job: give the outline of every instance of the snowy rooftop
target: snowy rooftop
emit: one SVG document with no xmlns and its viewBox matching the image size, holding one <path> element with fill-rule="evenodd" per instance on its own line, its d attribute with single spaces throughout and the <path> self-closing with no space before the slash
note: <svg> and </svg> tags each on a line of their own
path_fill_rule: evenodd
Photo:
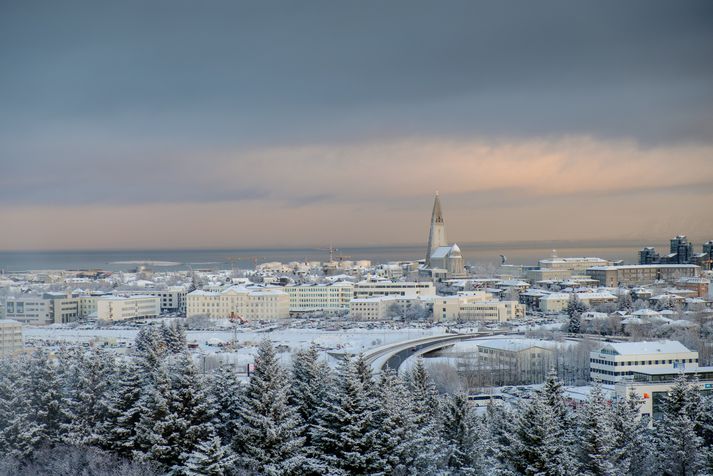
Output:
<svg viewBox="0 0 713 476">
<path fill-rule="evenodd" d="M 477 346 L 487 348 L 517 352 L 535 347 L 539 347 L 547 349 L 552 349 L 557 347 L 558 343 L 553 341 L 549 341 L 534 339 L 497 339 L 483 342 L 478 342 Z"/>
<path fill-rule="evenodd" d="M 698 268 L 698 265 L 686 264 L 654 264 L 650 265 L 634 265 L 612 266 L 597 266 L 589 268 L 587 270 L 606 271 L 610 271 L 624 269 L 640 269 L 663 268 Z"/>
<path fill-rule="evenodd" d="M 613 350 L 619 355 L 661 354 L 684 353 L 692 352 L 678 341 L 665 340 L 663 341 L 629 342 L 621 343 L 609 343 L 603 348 L 608 348 Z"/>
</svg>

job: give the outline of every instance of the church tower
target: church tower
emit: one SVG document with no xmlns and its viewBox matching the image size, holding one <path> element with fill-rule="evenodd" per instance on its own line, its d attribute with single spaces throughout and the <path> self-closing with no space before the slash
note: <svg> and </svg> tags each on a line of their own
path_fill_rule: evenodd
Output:
<svg viewBox="0 0 713 476">
<path fill-rule="evenodd" d="M 434 250 L 439 247 L 448 246 L 447 243 L 445 226 L 438 192 L 436 192 L 433 208 L 426 255 L 426 261 L 425 263 L 427 267 L 431 267 L 430 259 Z"/>
</svg>

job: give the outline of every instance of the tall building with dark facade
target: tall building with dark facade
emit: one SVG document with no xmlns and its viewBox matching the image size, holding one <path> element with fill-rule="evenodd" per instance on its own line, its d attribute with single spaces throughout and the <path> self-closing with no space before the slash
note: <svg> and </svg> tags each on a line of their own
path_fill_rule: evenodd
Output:
<svg viewBox="0 0 713 476">
<path fill-rule="evenodd" d="M 660 256 L 653 247 L 645 247 L 639 251 L 639 258 L 640 256 L 639 263 L 642 264 L 654 264 L 660 262 Z"/>
<path fill-rule="evenodd" d="M 672 264 L 681 264 L 690 263 L 693 257 L 693 245 L 690 243 L 685 235 L 680 235 L 670 240 L 670 254 L 666 256 L 666 262 Z"/>
</svg>

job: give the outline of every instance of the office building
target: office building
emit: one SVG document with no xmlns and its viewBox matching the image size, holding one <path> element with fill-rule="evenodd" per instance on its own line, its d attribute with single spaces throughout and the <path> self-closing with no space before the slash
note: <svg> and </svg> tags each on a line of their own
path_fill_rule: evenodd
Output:
<svg viewBox="0 0 713 476">
<path fill-rule="evenodd" d="M 658 369 L 673 371 L 685 368 L 698 368 L 698 352 L 691 351 L 678 341 L 664 341 L 608 343 L 599 349 L 590 353 L 590 376 L 591 380 L 609 384 L 614 384 L 630 378 L 635 371 Z"/>
<path fill-rule="evenodd" d="M 22 324 L 17 321 L 9 319 L 0 319 L 0 356 L 10 355 L 22 350 L 23 346 Z"/>
<path fill-rule="evenodd" d="M 673 284 L 679 279 L 683 277 L 698 277 L 700 273 L 700 267 L 692 264 L 655 264 L 653 265 L 634 265 L 612 266 L 593 267 L 586 270 L 587 275 L 598 282 L 600 286 L 608 287 L 631 286 L 650 284 L 661 281 Z"/>
<path fill-rule="evenodd" d="M 354 284 L 353 290 L 354 298 L 364 298 L 389 295 L 407 297 L 432 297 L 436 295 L 436 290 L 434 285 L 431 281 L 415 282 L 395 282 L 384 280 L 366 280 Z"/>
<path fill-rule="evenodd" d="M 232 286 L 224 290 L 214 291 L 196 290 L 187 294 L 187 317 L 202 316 L 213 318 L 235 318 L 239 317 L 248 320 L 272 320 L 288 318 L 290 301 L 289 295 L 280 288 L 264 287 L 249 288 L 242 286 Z"/>
<path fill-rule="evenodd" d="M 354 295 L 354 284 L 350 282 L 341 281 L 331 284 L 313 284 L 291 285 L 286 286 L 282 289 L 289 295 L 289 310 L 292 313 L 311 312 L 317 311 L 332 312 L 344 311 L 349 309 L 349 304 Z"/>
<path fill-rule="evenodd" d="M 111 322 L 135 319 L 152 318 L 157 318 L 160 314 L 160 299 L 155 296 L 138 295 L 136 296 L 115 296 L 104 296 L 97 299 L 97 318 L 101 321 L 107 321 Z"/>
</svg>

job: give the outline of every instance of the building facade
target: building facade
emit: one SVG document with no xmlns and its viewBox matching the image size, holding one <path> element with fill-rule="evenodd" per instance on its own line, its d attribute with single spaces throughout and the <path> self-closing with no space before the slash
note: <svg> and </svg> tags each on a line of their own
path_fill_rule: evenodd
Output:
<svg viewBox="0 0 713 476">
<path fill-rule="evenodd" d="M 187 317 L 202 316 L 213 318 L 242 318 L 248 320 L 274 320 L 288 318 L 289 314 L 290 299 L 288 294 L 279 288 L 249 288 L 241 286 L 232 286 L 224 290 L 218 291 L 209 291 L 197 290 L 187 294 Z"/>
<path fill-rule="evenodd" d="M 700 273 L 700 267 L 695 265 L 687 264 L 655 264 L 653 265 L 635 265 L 613 266 L 594 267 L 590 268 L 586 271 L 587 275 L 599 282 L 600 286 L 610 287 L 627 286 L 634 286 L 646 284 L 652 284 L 658 281 L 664 281 L 672 284 L 682 277 L 698 277 Z"/>
<path fill-rule="evenodd" d="M 590 352 L 590 376 L 591 380 L 608 384 L 614 384 L 629 379 L 638 371 L 657 369 L 662 369 L 670 371 L 687 368 L 698 368 L 698 352 L 691 351 L 677 341 L 651 341 L 644 342 L 608 343 L 598 350 Z"/>
<path fill-rule="evenodd" d="M 354 283 L 344 281 L 331 284 L 309 284 L 286 286 L 282 289 L 289 295 L 289 311 L 294 313 L 320 311 L 329 312 L 337 312 L 349 309 L 350 303 L 354 296 Z"/>
<path fill-rule="evenodd" d="M 106 321 L 113 322 L 133 319 L 154 318 L 160 316 L 160 301 L 157 296 L 104 296 L 97 299 L 97 318 L 102 321 Z"/>
<path fill-rule="evenodd" d="M 418 297 L 432 297 L 436 295 L 436 289 L 433 283 L 429 281 L 417 282 L 395 282 L 383 280 L 368 280 L 355 283 L 353 289 L 353 298 L 365 298 L 377 296 L 385 296 L 389 295 L 415 298 Z"/>
<path fill-rule="evenodd" d="M 22 324 L 17 321 L 9 319 L 0 319 L 0 356 L 13 354 L 22 350 L 23 348 Z"/>
</svg>

